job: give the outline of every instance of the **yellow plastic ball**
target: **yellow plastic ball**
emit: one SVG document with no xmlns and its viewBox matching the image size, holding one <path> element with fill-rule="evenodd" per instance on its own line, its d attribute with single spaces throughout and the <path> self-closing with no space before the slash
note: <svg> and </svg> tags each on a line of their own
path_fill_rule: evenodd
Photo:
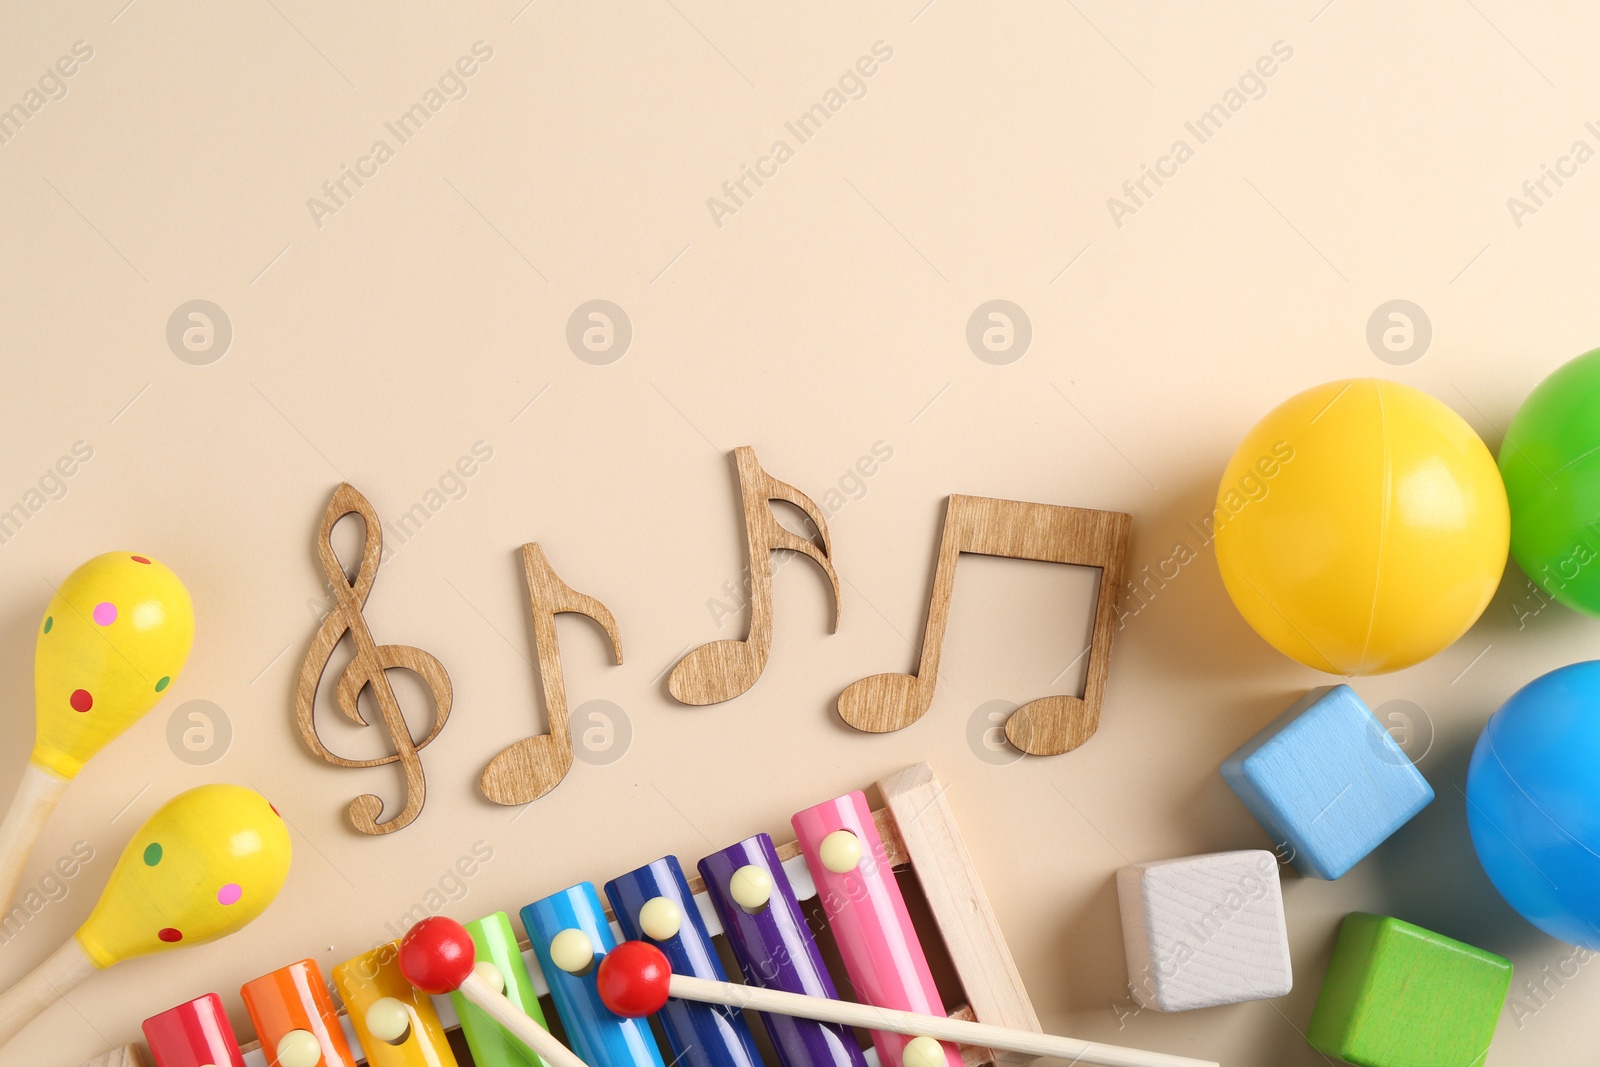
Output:
<svg viewBox="0 0 1600 1067">
<path fill-rule="evenodd" d="M 1411 666 L 1444 649 L 1466 632 L 1487 606 L 1505 569 L 1509 544 L 1508 500 L 1493 457 L 1472 428 L 1447 405 L 1415 389 L 1389 381 L 1354 379 L 1318 385 L 1281 403 L 1251 430 L 1233 456 L 1219 486 L 1213 518 L 1217 559 L 1228 594 L 1250 625 L 1276 649 L 1314 669 L 1346 676 L 1385 673 Z"/>
</svg>

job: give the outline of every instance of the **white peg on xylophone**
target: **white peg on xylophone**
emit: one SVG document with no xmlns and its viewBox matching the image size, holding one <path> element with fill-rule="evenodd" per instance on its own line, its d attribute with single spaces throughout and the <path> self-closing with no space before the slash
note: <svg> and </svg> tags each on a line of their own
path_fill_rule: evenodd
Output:
<svg viewBox="0 0 1600 1067">
<path fill-rule="evenodd" d="M 734 872 L 729 884 L 729 893 L 737 904 L 752 912 L 762 908 L 770 901 L 774 886 L 772 878 L 768 872 L 753 864 L 747 864 Z"/>
</svg>

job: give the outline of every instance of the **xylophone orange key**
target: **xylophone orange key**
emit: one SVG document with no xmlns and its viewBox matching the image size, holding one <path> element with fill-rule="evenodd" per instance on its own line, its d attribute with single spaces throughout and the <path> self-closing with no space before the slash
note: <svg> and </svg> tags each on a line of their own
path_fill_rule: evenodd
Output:
<svg viewBox="0 0 1600 1067">
<path fill-rule="evenodd" d="M 247 982 L 241 988 L 241 996 L 270 1067 L 354 1067 L 357 1061 L 346 1040 L 337 1011 L 328 995 L 321 971 L 315 961 L 308 958 Z"/>
</svg>

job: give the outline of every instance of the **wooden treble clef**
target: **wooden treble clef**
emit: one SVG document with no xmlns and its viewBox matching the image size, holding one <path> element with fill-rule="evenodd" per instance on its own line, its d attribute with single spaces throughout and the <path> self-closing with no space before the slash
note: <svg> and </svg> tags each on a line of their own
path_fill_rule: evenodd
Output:
<svg viewBox="0 0 1600 1067">
<path fill-rule="evenodd" d="M 297 721 L 303 740 L 319 758 L 340 767 L 368 768 L 401 763 L 405 780 L 404 809 L 387 821 L 379 822 L 384 802 L 374 794 L 359 795 L 348 806 L 354 828 L 369 835 L 387 834 L 411 824 L 425 803 L 425 781 L 419 752 L 438 736 L 448 719 L 452 697 L 450 680 L 441 663 L 432 654 L 408 645 L 377 645 L 361 612 L 376 578 L 382 552 L 381 524 L 374 508 L 353 486 L 341 483 L 322 519 L 317 546 L 320 562 L 337 602 L 317 631 L 303 661 L 298 682 L 296 703 Z M 357 705 L 362 690 L 370 689 L 396 753 L 368 760 L 349 760 L 330 751 L 321 741 L 315 728 L 314 707 L 319 684 L 336 646 L 348 633 L 356 653 L 340 674 L 335 691 L 336 704 L 348 719 L 361 726 L 369 725 Z M 414 741 L 386 672 L 396 668 L 414 671 L 431 691 L 436 705 L 433 727 L 421 741 Z M 348 514 L 360 515 L 364 526 L 361 561 L 353 584 L 330 543 L 332 528 Z"/>
</svg>

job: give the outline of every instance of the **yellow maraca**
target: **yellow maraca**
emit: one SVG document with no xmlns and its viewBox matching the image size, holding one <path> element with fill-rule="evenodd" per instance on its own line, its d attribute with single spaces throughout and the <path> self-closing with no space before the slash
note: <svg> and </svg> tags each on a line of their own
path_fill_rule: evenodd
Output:
<svg viewBox="0 0 1600 1067">
<path fill-rule="evenodd" d="M 256 791 L 235 785 L 215 784 L 190 789 L 167 802 L 139 829 L 121 855 L 102 896 L 89 918 L 59 950 L 0 998 L 0 1045 L 4 1045 L 36 1016 L 96 971 L 142 955 L 208 942 L 236 932 L 262 914 L 281 889 L 290 867 L 291 841 L 285 824 L 271 804 Z"/>
<path fill-rule="evenodd" d="M 91 757 L 155 705 L 183 668 L 193 642 L 194 620 L 190 595 L 172 570 L 147 556 L 115 551 L 95 557 L 71 572 L 52 598 L 38 630 L 35 657 L 36 743 L 13 804 L 0 828 L 0 910 L 11 902 L 26 860 L 67 785 Z"/>
</svg>

